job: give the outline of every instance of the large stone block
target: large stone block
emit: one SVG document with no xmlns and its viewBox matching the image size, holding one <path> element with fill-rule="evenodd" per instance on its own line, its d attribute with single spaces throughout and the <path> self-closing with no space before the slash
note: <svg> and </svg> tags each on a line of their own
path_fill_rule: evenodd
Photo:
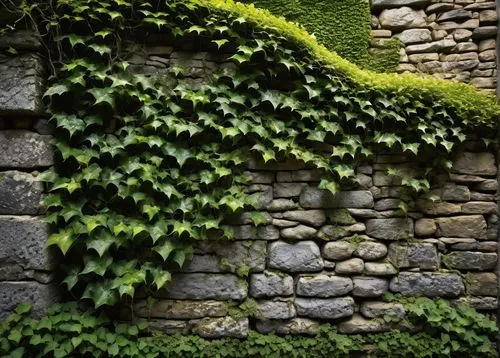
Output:
<svg viewBox="0 0 500 358">
<path fill-rule="evenodd" d="M 265 300 L 257 302 L 257 317 L 261 319 L 290 319 L 296 317 L 296 312 L 295 307 L 293 304 L 293 299 L 275 299 L 273 300 Z"/>
<path fill-rule="evenodd" d="M 363 276 L 358 277 L 353 277 L 353 295 L 359 297 L 378 297 L 382 295 L 388 291 L 389 283 L 386 279 L 371 277 Z"/>
<path fill-rule="evenodd" d="M 394 241 L 395 240 L 407 239 L 408 237 L 413 236 L 413 222 L 411 219 L 399 218 L 389 218 L 387 219 L 371 219 L 367 220 L 366 225 L 366 233 L 367 235 L 378 239 Z"/>
<path fill-rule="evenodd" d="M 458 173 L 462 174 L 477 175 L 495 175 L 497 172 L 497 168 L 495 164 L 495 158 L 493 154 L 488 152 L 475 153 L 471 152 L 463 152 L 458 155 L 453 162 L 452 171 Z"/>
<path fill-rule="evenodd" d="M 193 333 L 197 334 L 205 338 L 219 338 L 223 337 L 244 338 L 248 335 L 249 327 L 249 322 L 248 318 L 235 319 L 237 318 L 228 317 L 216 318 L 206 318 L 195 322 L 191 321 L 194 325 L 192 329 Z"/>
<path fill-rule="evenodd" d="M 5 266 L 18 265 L 27 270 L 39 270 L 48 271 L 52 270 L 56 267 L 57 262 L 51 251 L 47 250 L 45 246 L 48 236 L 48 225 L 38 218 L 23 216 L 0 216 L 0 266 Z"/>
<path fill-rule="evenodd" d="M 293 334 L 314 335 L 318 334 L 319 328 L 319 322 L 305 318 L 294 318 L 290 320 L 272 320 L 256 321 L 256 327 L 257 331 L 261 333 Z"/>
<path fill-rule="evenodd" d="M 57 285 L 46 285 L 31 281 L 29 282 L 0 282 L 0 321 L 4 320 L 16 307 L 18 305 L 25 302 L 30 302 L 33 306 L 33 312 L 34 316 L 39 317 L 43 315 L 48 307 L 55 303 L 59 300 L 59 294 Z"/>
<path fill-rule="evenodd" d="M 471 295 L 480 296 L 497 296 L 498 290 L 498 283 L 496 274 L 492 273 L 471 273 L 469 277 L 470 277 L 470 281 L 467 281 L 467 277 L 466 275 L 467 289 L 467 293 Z"/>
<path fill-rule="evenodd" d="M 47 167 L 53 165 L 53 152 L 50 144 L 51 136 L 38 134 L 33 132 L 22 130 L 7 130 L 5 131 L 0 131 L 0 167 L 7 168 L 32 168 Z M 0 106 L 1 104 L 1 96 L 0 98 Z"/>
<path fill-rule="evenodd" d="M 43 112 L 42 96 L 43 92 L 43 81 L 44 73 L 42 61 L 38 55 L 31 53 L 27 53 L 19 56 L 8 56 L 0 55 L 0 114 L 26 114 L 30 115 L 39 114 Z"/>
<path fill-rule="evenodd" d="M 184 299 L 201 300 L 205 299 L 228 300 L 243 300 L 247 295 L 247 284 L 234 275 L 230 274 L 217 274 L 188 273 L 184 274 L 174 274 L 171 283 L 166 291 L 162 291 L 158 295 L 162 297 L 174 299 Z"/>
<path fill-rule="evenodd" d="M 350 319 L 342 322 L 338 324 L 338 329 L 340 333 L 349 334 L 374 333 L 383 332 L 387 332 L 392 329 L 391 325 L 387 323 L 382 320 L 374 319 L 367 319 L 362 316 L 358 314 L 354 314 Z"/>
<path fill-rule="evenodd" d="M 453 252 L 447 255 L 443 256 L 442 262 L 450 269 L 467 270 L 477 270 L 481 271 L 490 270 L 496 267 L 497 260 L 497 253 L 488 253 L 476 252 L 464 251 L 462 252 Z"/>
<path fill-rule="evenodd" d="M 370 318 L 376 318 L 383 317 L 386 315 L 393 317 L 402 318 L 405 316 L 405 311 L 404 306 L 400 303 L 371 301 L 367 301 L 362 303 L 360 307 L 360 311 L 365 317 Z"/>
<path fill-rule="evenodd" d="M 148 318 L 181 319 L 194 319 L 208 317 L 222 317 L 228 315 L 229 306 L 226 302 L 209 300 L 203 301 L 177 300 L 163 300 L 159 299 L 152 302 L 151 304 L 145 300 L 138 301 L 134 306 L 134 313 L 139 317 Z"/>
<path fill-rule="evenodd" d="M 5 34 L 0 35 L 0 48 L 7 48 L 11 47 L 18 50 L 38 50 L 42 49 L 42 45 L 39 38 L 37 36 L 34 31 L 25 29 L 23 30 L 10 31 Z"/>
<path fill-rule="evenodd" d="M 293 244 L 289 244 L 281 241 L 270 243 L 268 250 L 268 263 L 269 267 L 289 272 L 309 272 L 320 271 L 324 266 L 323 260 L 318 245 L 312 241 L 304 241 Z"/>
<path fill-rule="evenodd" d="M 351 297 L 346 297 L 342 298 L 321 299 L 297 298 L 295 300 L 295 305 L 299 316 L 305 316 L 313 318 L 328 319 L 335 319 L 350 316 L 354 313 L 354 299 Z"/>
<path fill-rule="evenodd" d="M 372 0 L 371 5 L 372 5 L 372 9 L 379 9 L 396 8 L 404 6 L 412 7 L 417 8 L 423 7 L 430 3 L 432 1 L 428 0 Z"/>
<path fill-rule="evenodd" d="M 389 252 L 388 257 L 390 262 L 394 263 L 398 268 L 418 268 L 426 270 L 435 270 L 439 265 L 439 259 L 436 247 L 430 243 L 415 243 L 404 245 L 396 243 L 392 243 L 389 247 Z"/>
<path fill-rule="evenodd" d="M 40 212 L 40 203 L 43 192 L 43 187 L 42 183 L 37 181 L 35 176 L 31 174 L 15 171 L 8 171 L 6 172 L 0 173 L 0 214 L 35 215 Z"/>
<path fill-rule="evenodd" d="M 311 187 L 307 187 L 301 194 L 299 203 L 304 208 L 322 208 L 326 209 L 345 208 L 373 208 L 374 202 L 372 193 L 368 191 L 343 191 L 339 192 L 334 196 L 328 191 Z"/>
<path fill-rule="evenodd" d="M 425 13 L 421 10 L 417 11 L 405 6 L 400 8 L 383 10 L 379 18 L 381 27 L 385 29 L 397 30 L 401 30 L 410 28 L 426 27 Z"/>
<path fill-rule="evenodd" d="M 262 297 L 285 296 L 293 295 L 293 278 L 288 275 L 280 273 L 280 274 L 267 271 L 261 274 L 252 274 L 250 277 L 250 296 L 259 298 Z"/>
<path fill-rule="evenodd" d="M 299 278 L 297 285 L 297 295 L 309 297 L 319 297 L 323 298 L 341 296 L 345 295 L 351 291 L 353 287 L 352 279 L 348 277 L 336 276 L 332 275 L 320 274 L 319 275 L 309 276 L 303 276 Z"/>
<path fill-rule="evenodd" d="M 437 232 L 438 236 L 447 237 L 472 238 L 481 239 L 485 239 L 487 226 L 485 219 L 482 215 L 471 215 L 467 216 L 459 216 L 444 218 L 439 218 L 435 220 L 438 227 Z"/>
<path fill-rule="evenodd" d="M 464 292 L 464 286 L 461 277 L 455 273 L 428 273 L 402 272 L 398 276 L 393 278 L 390 283 L 390 290 L 397 293 L 400 293 L 406 296 L 448 297 L 455 297 Z"/>
</svg>

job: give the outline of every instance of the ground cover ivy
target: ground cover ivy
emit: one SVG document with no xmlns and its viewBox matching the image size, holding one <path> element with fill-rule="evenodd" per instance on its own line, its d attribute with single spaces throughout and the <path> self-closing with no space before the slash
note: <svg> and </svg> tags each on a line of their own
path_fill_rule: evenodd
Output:
<svg viewBox="0 0 500 358">
<path fill-rule="evenodd" d="M 403 178 L 403 183 L 416 192 L 428 190 L 431 172 L 437 168 L 449 168 L 453 151 L 465 138 L 465 131 L 473 129 L 487 139 L 495 134 L 491 129 L 499 111 L 492 98 L 475 92 L 470 86 L 404 77 L 378 75 L 360 70 L 327 51 L 301 29 L 264 11 L 231 1 L 211 0 L 144 1 L 128 0 L 60 0 L 23 3 L 23 11 L 45 36 L 55 72 L 45 97 L 56 130 L 55 141 L 57 164 L 54 170 L 41 176 L 48 184 L 50 193 L 45 198 L 47 220 L 54 228 L 47 245 L 57 247 L 65 255 L 66 287 L 74 297 L 92 301 L 95 307 L 117 304 L 122 298 L 133 297 L 138 288 L 155 291 L 166 286 L 171 278 L 170 271 L 183 265 L 192 256 L 192 241 L 232 235 L 221 223 L 226 214 L 250 211 L 256 226 L 260 223 L 257 196 L 246 193 L 248 179 L 243 173 L 250 156 L 267 163 L 294 157 L 325 172 L 319 187 L 335 193 L 355 176 L 357 164 L 383 150 L 407 153 L 424 168 L 425 176 Z M 180 68 L 172 68 L 163 76 L 149 77 L 132 73 L 123 53 L 124 39 L 133 38 L 135 33 L 147 36 L 160 34 L 170 40 L 195 42 L 208 51 L 228 53 L 227 59 L 237 65 L 220 71 L 199 88 L 195 88 Z"/>
</svg>

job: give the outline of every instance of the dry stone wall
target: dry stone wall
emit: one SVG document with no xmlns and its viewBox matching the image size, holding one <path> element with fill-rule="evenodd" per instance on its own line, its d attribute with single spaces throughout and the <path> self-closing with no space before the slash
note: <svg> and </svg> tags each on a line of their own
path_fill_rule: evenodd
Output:
<svg viewBox="0 0 500 358">
<path fill-rule="evenodd" d="M 496 48 L 497 26 L 498 21 L 495 1 L 474 0 L 372 0 L 372 51 L 376 53 L 383 42 L 391 38 L 398 38 L 402 45 L 400 52 L 400 62 L 396 72 L 417 72 L 431 74 L 436 77 L 455 80 L 472 84 L 480 90 L 495 93 L 497 85 L 497 57 Z"/>
</svg>

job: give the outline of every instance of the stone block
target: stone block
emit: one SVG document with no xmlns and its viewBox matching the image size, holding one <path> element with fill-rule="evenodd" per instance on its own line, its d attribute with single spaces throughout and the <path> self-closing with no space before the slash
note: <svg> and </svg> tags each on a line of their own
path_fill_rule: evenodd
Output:
<svg viewBox="0 0 500 358">
<path fill-rule="evenodd" d="M 384 294 L 388 291 L 389 286 L 389 282 L 385 279 L 373 277 L 363 276 L 358 277 L 353 277 L 353 289 L 352 294 L 357 297 L 378 297 Z"/>
<path fill-rule="evenodd" d="M 301 194 L 305 187 L 307 187 L 307 184 L 303 183 L 275 183 L 273 186 L 274 197 L 277 198 L 284 198 L 297 197 Z"/>
<path fill-rule="evenodd" d="M 318 182 L 321 180 L 322 174 L 319 170 L 295 170 L 297 171 L 283 172 L 277 172 L 277 181 L 280 182 Z"/>
<path fill-rule="evenodd" d="M 366 262 L 364 266 L 364 272 L 366 275 L 377 276 L 389 276 L 396 275 L 398 271 L 394 266 L 392 263 L 386 262 Z"/>
<path fill-rule="evenodd" d="M 316 236 L 317 230 L 314 228 L 308 226 L 302 225 L 298 225 L 298 226 L 282 229 L 280 233 L 282 238 L 293 240 L 302 240 L 314 238 Z"/>
<path fill-rule="evenodd" d="M 442 52 L 448 50 L 450 50 L 456 46 L 456 42 L 454 40 L 445 38 L 441 40 L 420 44 L 416 44 L 407 46 L 405 50 L 407 54 L 427 53 Z"/>
<path fill-rule="evenodd" d="M 239 338 L 243 338 L 247 337 L 249 330 L 249 322 L 248 318 L 244 318 L 238 319 L 230 317 L 224 317 L 220 318 L 205 318 L 196 322 L 190 321 L 193 325 L 192 332 L 205 338 L 219 338 L 224 337 Z"/>
<path fill-rule="evenodd" d="M 299 208 L 298 204 L 293 201 L 293 200 L 285 198 L 278 198 L 280 199 L 275 199 L 268 204 L 266 208 L 268 211 L 273 212 L 278 212 L 297 209 Z"/>
<path fill-rule="evenodd" d="M 434 235 L 437 229 L 437 226 L 434 220 L 434 219 L 423 218 L 421 219 L 416 220 L 415 225 L 415 235 L 417 236 L 421 236 L 426 237 Z"/>
<path fill-rule="evenodd" d="M 406 245 L 395 243 L 391 243 L 389 246 L 389 250 L 388 259 L 398 267 L 401 268 L 419 268 L 425 270 L 436 270 L 439 266 L 439 259 L 436 247 L 430 243 L 414 243 Z"/>
<path fill-rule="evenodd" d="M 332 275 L 320 274 L 312 276 L 301 276 L 297 283 L 297 295 L 308 297 L 317 297 L 324 298 L 342 296 L 347 294 L 352 290 L 353 286 L 352 280 L 351 278 Z"/>
<path fill-rule="evenodd" d="M 472 153 L 474 152 L 463 152 L 458 155 L 455 159 L 451 170 L 456 173 L 462 174 L 477 175 L 483 175 L 492 176 L 497 174 L 497 168 L 495 162 L 495 158 L 493 154 L 488 152 Z"/>
<path fill-rule="evenodd" d="M 406 6 L 414 8 L 419 8 L 423 7 L 427 5 L 432 1 L 428 0 L 372 0 L 372 9 L 379 9 L 396 8 L 404 6 Z"/>
<path fill-rule="evenodd" d="M 0 321 L 3 321 L 20 303 L 29 302 L 33 305 L 33 317 L 40 317 L 44 315 L 48 307 L 59 301 L 60 295 L 57 285 L 46 285 L 31 281 L 27 282 L 4 282 L 0 282 Z"/>
<path fill-rule="evenodd" d="M 453 252 L 442 257 L 442 261 L 447 267 L 451 269 L 466 270 L 477 270 L 482 271 L 491 270 L 496 267 L 497 259 L 497 253 L 488 253 L 476 252 L 464 251 L 462 252 Z"/>
<path fill-rule="evenodd" d="M 305 318 L 295 318 L 290 320 L 272 320 L 256 321 L 256 330 L 261 333 L 293 334 L 310 335 L 316 335 L 319 331 L 319 322 Z"/>
<path fill-rule="evenodd" d="M 246 282 L 231 274 L 216 274 L 194 273 L 180 273 L 173 275 L 171 284 L 168 286 L 168 290 L 159 292 L 158 296 L 173 299 L 203 300 L 205 299 L 228 300 L 243 300 L 247 295 L 247 286 Z"/>
<path fill-rule="evenodd" d="M 445 297 L 455 297 L 464 292 L 464 286 L 461 277 L 455 273 L 428 273 L 406 272 L 401 272 L 398 276 L 391 279 L 390 286 L 390 291 L 407 296 Z"/>
<path fill-rule="evenodd" d="M 463 185 L 458 185 L 448 184 L 443 187 L 441 198 L 441 199 L 445 201 L 454 201 L 465 202 L 470 200 L 470 191 L 468 187 Z"/>
<path fill-rule="evenodd" d="M 159 331 L 163 333 L 170 334 L 179 334 L 186 335 L 189 333 L 190 327 L 189 323 L 186 321 L 177 320 L 155 319 L 148 319 L 148 328 L 153 331 Z"/>
<path fill-rule="evenodd" d="M 460 22 L 467 20 L 472 18 L 472 13 L 473 12 L 462 9 L 455 9 L 443 13 L 438 16 L 437 18 L 437 22 L 453 21 Z"/>
<path fill-rule="evenodd" d="M 250 296 L 258 298 L 265 297 L 284 296 L 288 296 L 293 294 L 293 279 L 291 276 L 281 273 L 276 273 L 267 271 L 261 274 L 252 274 L 250 277 Z"/>
<path fill-rule="evenodd" d="M 0 132 L 0 167 L 7 168 L 32 168 L 47 167 L 53 165 L 53 152 L 50 144 L 51 136 L 43 135 L 28 131 L 22 130 L 6 130 Z M 1 96 L 0 98 L 0 106 L 1 104 Z"/>
<path fill-rule="evenodd" d="M 43 192 L 43 185 L 35 179 L 37 178 L 29 173 L 25 173 L 17 171 L 9 171 L 0 173 L 0 214 L 31 215 L 35 215 L 41 212 L 40 204 Z"/>
<path fill-rule="evenodd" d="M 354 312 L 354 299 L 350 297 L 322 299 L 314 298 L 301 298 L 297 297 L 295 300 L 295 304 L 298 315 L 312 318 L 327 319 L 334 319 L 351 316 Z"/>
<path fill-rule="evenodd" d="M 359 257 L 365 260 L 377 260 L 383 258 L 387 253 L 387 249 L 386 245 L 378 242 L 369 241 L 365 241 L 358 244 L 357 245 L 355 250 L 354 255 Z"/>
<path fill-rule="evenodd" d="M 257 317 L 261 319 L 281 319 L 279 320 L 295 318 L 296 312 L 294 304 L 292 299 L 276 299 L 272 300 L 262 300 L 257 302 Z"/>
<path fill-rule="evenodd" d="M 431 31 L 427 29 L 409 29 L 401 32 L 400 34 L 396 35 L 403 44 L 407 45 L 411 44 L 427 42 L 432 42 Z"/>
<path fill-rule="evenodd" d="M 468 282 L 467 292 L 469 295 L 482 296 L 497 296 L 498 290 L 498 282 L 496 274 L 492 273 L 471 273 L 469 277 L 470 277 L 470 282 Z M 467 283 L 467 276 L 466 281 Z"/>
<path fill-rule="evenodd" d="M 397 30 L 401 30 L 411 28 L 426 27 L 426 16 L 423 10 L 414 10 L 409 7 L 405 6 L 404 7 L 392 9 L 387 9 L 383 10 L 379 17 L 380 24 L 383 29 Z"/>
<path fill-rule="evenodd" d="M 0 55 L 0 115 L 11 114 L 35 115 L 43 113 L 43 104 L 42 102 L 44 74 L 43 64 L 41 58 L 37 54 L 31 53 L 27 53 L 17 56 L 8 56 Z"/>
<path fill-rule="evenodd" d="M 373 196 L 371 192 L 367 191 L 341 191 L 334 196 L 328 191 L 310 187 L 308 187 L 300 196 L 300 205 L 304 208 L 312 208 L 310 209 L 319 208 L 327 209 L 348 208 L 372 208 L 374 205 Z"/>
<path fill-rule="evenodd" d="M 373 333 L 388 332 L 392 330 L 391 325 L 381 320 L 373 319 L 367 319 L 362 316 L 358 314 L 354 314 L 350 319 L 343 321 L 338 324 L 338 332 L 345 334 L 359 334 L 366 333 L 364 334 Z"/>
<path fill-rule="evenodd" d="M 453 302 L 457 304 L 462 304 L 473 308 L 477 310 L 492 311 L 497 310 L 498 306 L 498 299 L 495 297 L 478 297 L 469 296 L 465 297 L 461 297 Z"/>
<path fill-rule="evenodd" d="M 158 299 L 153 301 L 151 305 L 145 300 L 141 300 L 134 304 L 134 314 L 139 317 L 146 318 L 181 319 L 181 320 L 202 318 L 207 317 L 222 317 L 228 315 L 230 305 L 229 307 L 228 302 L 208 300 L 202 301 L 178 300 L 166 300 Z"/>
<path fill-rule="evenodd" d="M 327 225 L 322 227 L 319 231 L 317 235 L 320 239 L 325 240 L 335 240 L 352 235 L 356 233 L 360 233 L 365 232 L 366 228 L 365 224 L 361 223 L 356 223 L 356 224 L 345 226 Z"/>
<path fill-rule="evenodd" d="M 480 39 L 493 38 L 496 36 L 497 30 L 497 26 L 476 26 L 473 31 L 473 38 L 476 39 Z"/>
<path fill-rule="evenodd" d="M 322 251 L 323 255 L 326 259 L 333 260 L 344 260 L 350 258 L 357 246 L 347 241 L 337 241 L 335 242 L 329 242 L 325 244 Z"/>
<path fill-rule="evenodd" d="M 358 258 L 351 258 L 353 259 L 344 260 L 346 261 L 337 262 L 335 268 L 335 272 L 338 274 L 346 274 L 346 275 L 362 273 L 364 269 L 364 263 L 362 259 Z"/>
<path fill-rule="evenodd" d="M 461 211 L 461 205 L 455 203 L 443 202 L 427 200 L 419 199 L 421 200 L 417 200 L 417 209 L 423 213 L 429 215 L 446 215 L 459 214 Z"/>
<path fill-rule="evenodd" d="M 497 203 L 493 202 L 471 201 L 462 205 L 462 212 L 465 214 L 487 214 L 496 213 L 498 209 Z"/>
<path fill-rule="evenodd" d="M 370 301 L 366 301 L 361 304 L 360 309 L 362 315 L 368 318 L 381 318 L 387 315 L 388 316 L 399 318 L 403 318 L 406 314 L 404 307 L 401 303 L 385 302 Z"/>
<path fill-rule="evenodd" d="M 366 235 L 379 239 L 387 240 L 391 241 L 405 239 L 413 235 L 413 222 L 411 219 L 399 218 L 390 218 L 386 219 L 370 219 L 366 221 Z"/>
<path fill-rule="evenodd" d="M 319 248 L 313 241 L 302 241 L 294 244 L 290 244 L 282 241 L 279 241 L 269 244 L 268 251 L 268 265 L 269 267 L 289 272 L 311 272 L 323 270 L 322 269 L 324 265 Z"/>
<path fill-rule="evenodd" d="M 326 216 L 324 210 L 297 210 L 293 211 L 287 211 L 283 213 L 282 218 L 287 220 L 300 222 L 306 225 L 315 226 L 315 227 L 320 226 L 324 224 L 326 220 Z"/>
<path fill-rule="evenodd" d="M 356 221 L 351 215 L 347 209 L 338 209 L 330 211 L 327 214 L 328 221 L 332 223 L 332 224 L 345 225 L 351 225 L 356 223 Z"/>
<path fill-rule="evenodd" d="M 486 239 L 486 230 L 487 226 L 484 217 L 481 215 L 470 215 L 466 216 L 459 216 L 435 219 L 438 228 L 437 233 L 438 236 L 447 237 Z"/>
</svg>

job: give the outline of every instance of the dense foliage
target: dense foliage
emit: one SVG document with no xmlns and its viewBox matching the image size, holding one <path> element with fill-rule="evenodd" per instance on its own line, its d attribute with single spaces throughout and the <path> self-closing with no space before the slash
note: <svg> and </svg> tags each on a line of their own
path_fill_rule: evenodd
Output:
<svg viewBox="0 0 500 358">
<path fill-rule="evenodd" d="M 366 65 L 369 57 L 368 50 L 370 38 L 370 25 L 371 17 L 369 0 L 322 0 L 318 1 L 310 0 L 263 0 L 257 1 L 247 0 L 242 2 L 255 4 L 255 6 L 267 9 L 272 13 L 284 17 L 288 20 L 301 24 L 323 44 L 329 49 L 336 52 L 344 58 L 359 65 Z"/>
<path fill-rule="evenodd" d="M 317 335 L 308 337 L 292 335 L 280 336 L 272 334 L 261 334 L 251 331 L 246 340 L 230 339 L 208 340 L 195 336 L 166 335 L 148 330 L 145 322 L 134 325 L 111 321 L 107 316 L 88 310 L 79 309 L 75 303 L 54 306 L 49 311 L 48 315 L 38 320 L 29 317 L 30 305 L 20 305 L 12 315 L 0 325 L 0 356 L 17 357 L 171 357 L 226 357 L 230 358 L 259 357 L 347 357 L 353 353 L 365 351 L 372 357 L 399 357 L 403 358 L 444 357 L 495 357 L 495 351 L 491 341 L 497 331 L 494 321 L 468 307 L 451 307 L 447 301 L 421 298 L 404 304 L 407 315 L 407 328 L 424 327 L 417 332 L 393 331 L 362 336 L 340 334 L 328 325 L 321 326 Z M 393 321 L 394 317 L 387 316 L 385 321 Z"/>
</svg>

